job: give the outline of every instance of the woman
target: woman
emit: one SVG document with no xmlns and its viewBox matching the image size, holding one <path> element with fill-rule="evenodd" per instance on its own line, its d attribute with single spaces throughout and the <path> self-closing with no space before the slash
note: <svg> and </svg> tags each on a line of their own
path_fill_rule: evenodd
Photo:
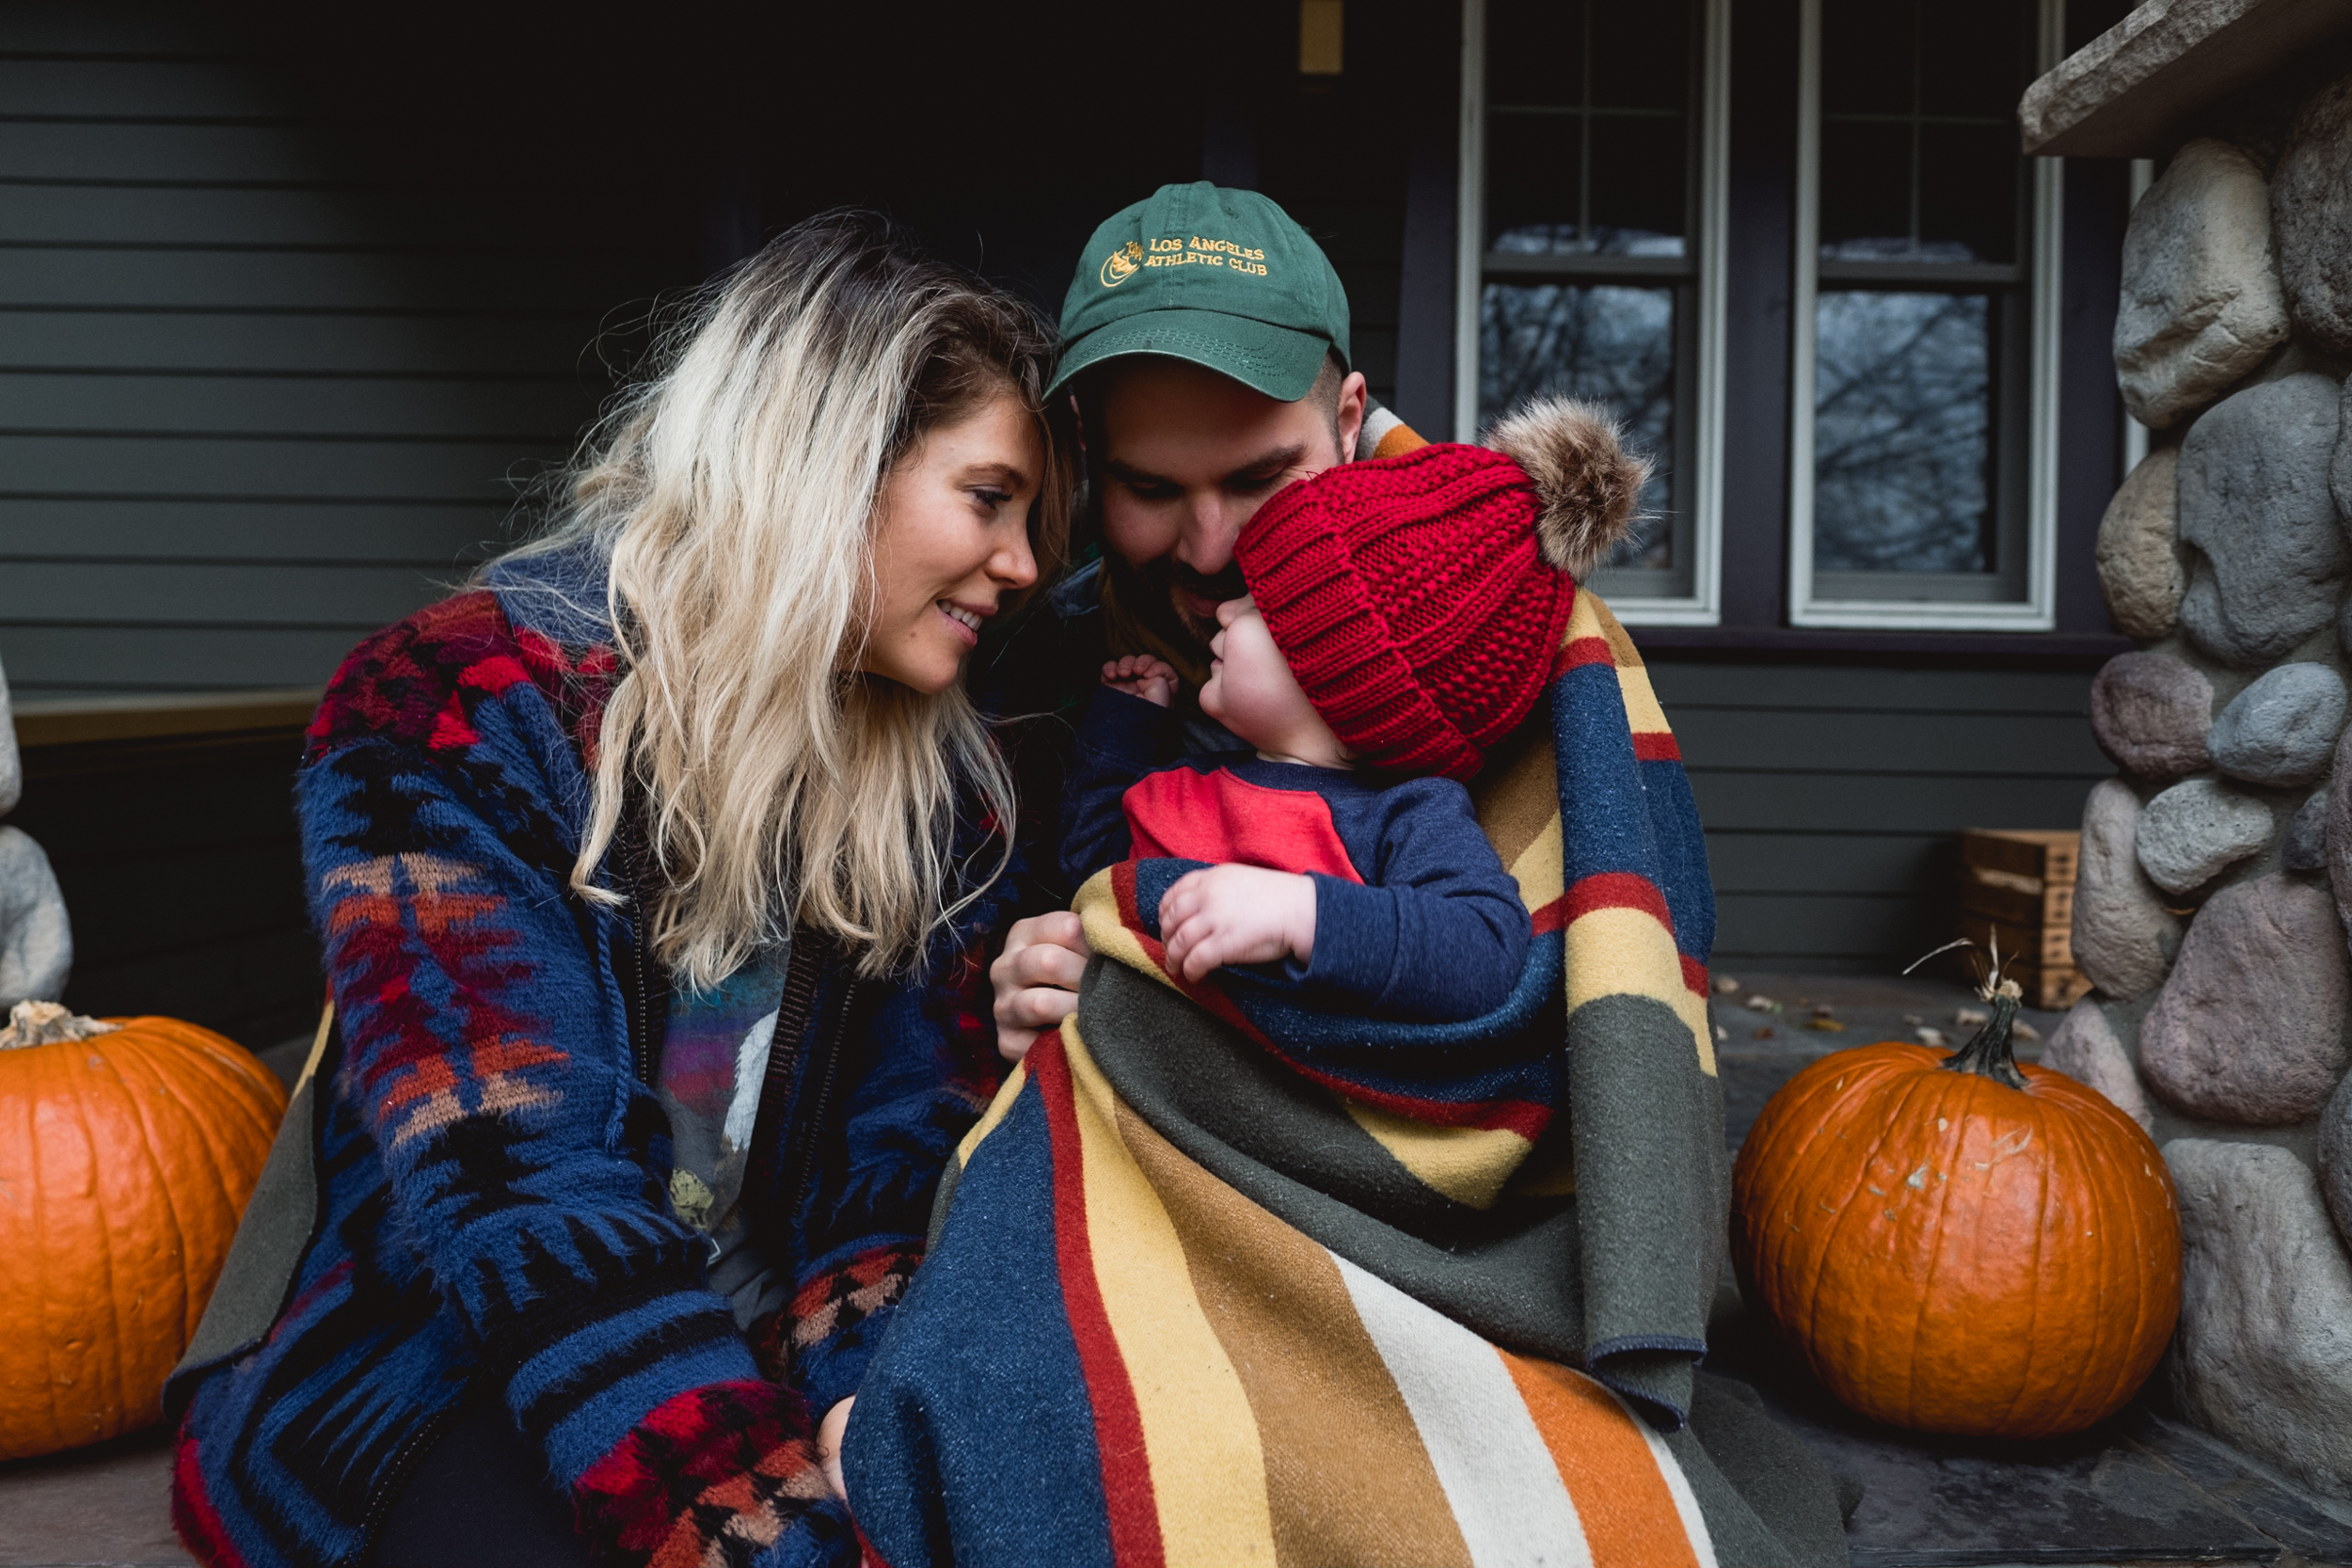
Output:
<svg viewBox="0 0 2352 1568">
<path fill-rule="evenodd" d="M 191 1549 L 213 1564 L 801 1563 L 855 1555 L 830 1449 L 878 1332 L 914 1266 L 942 1163 L 994 1086 L 981 948 L 1006 901 L 1010 781 L 958 677 L 982 625 L 1035 583 L 1065 538 L 1069 456 L 1042 415 L 1053 333 L 1028 307 L 912 252 L 875 219 L 834 215 L 787 232 L 701 302 L 661 373 L 633 394 L 574 471 L 566 515 L 548 537 L 493 564 L 476 586 L 371 638 L 340 671 L 313 724 L 297 790 L 315 917 L 325 939 L 342 1049 L 316 1103 L 317 1219 L 265 1333 L 182 1373 L 175 1517 Z"/>
</svg>

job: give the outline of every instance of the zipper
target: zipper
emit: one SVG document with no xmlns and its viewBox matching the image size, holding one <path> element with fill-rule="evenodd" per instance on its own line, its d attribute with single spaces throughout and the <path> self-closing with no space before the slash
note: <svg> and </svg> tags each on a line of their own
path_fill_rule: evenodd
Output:
<svg viewBox="0 0 2352 1568">
<path fill-rule="evenodd" d="M 828 945 L 814 929 L 804 926 L 795 929 L 775 1029 L 771 1037 L 754 1127 L 751 1162 L 744 1191 L 767 1202 L 776 1196 L 775 1178 L 794 1101 L 794 1083 L 808 1046 L 814 1003 L 822 979 Z"/>
<path fill-rule="evenodd" d="M 337 1568 L 353 1568 L 368 1560 L 376 1536 L 395 1497 L 403 1490 L 414 1466 L 453 1422 L 471 1394 L 470 1389 L 446 1410 L 432 1414 L 395 1451 L 379 1477 L 359 1528 L 358 1550 L 340 1563 Z"/>
<path fill-rule="evenodd" d="M 787 1202 L 777 1212 L 781 1223 L 788 1225 L 806 1196 L 813 1179 L 818 1151 L 839 1075 L 842 1048 L 863 983 L 852 975 L 848 977 L 818 1062 L 815 1064 L 821 1072 L 806 1120 L 797 1174 Z"/>
<path fill-rule="evenodd" d="M 632 1063 L 638 1082 L 651 1089 L 655 1084 L 650 1014 L 651 970 L 652 962 L 649 951 L 650 911 L 642 896 L 632 892 L 629 901 L 633 915 L 634 939 L 631 944 L 637 982 L 634 990 L 630 1044 Z"/>
</svg>

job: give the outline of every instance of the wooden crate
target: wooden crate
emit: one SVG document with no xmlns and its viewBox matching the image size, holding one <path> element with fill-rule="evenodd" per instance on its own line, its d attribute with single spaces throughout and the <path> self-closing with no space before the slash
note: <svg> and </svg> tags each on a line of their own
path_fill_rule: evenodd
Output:
<svg viewBox="0 0 2352 1568">
<path fill-rule="evenodd" d="M 1960 934 L 1990 954 L 1998 951 L 2006 973 L 2030 968 L 2072 967 L 2071 927 L 2012 924 L 1963 910 L 1960 919 Z"/>
<path fill-rule="evenodd" d="M 1963 868 L 1979 868 L 2033 879 L 2045 884 L 2072 884 L 2075 881 L 2079 854 L 2079 832 L 2070 831 L 1994 830 L 1964 830 L 1960 835 L 1960 860 Z"/>
<path fill-rule="evenodd" d="M 2038 968 L 2016 967 L 2007 971 L 2008 976 L 2019 982 L 2026 1006 L 2054 1011 L 2070 1007 L 2092 988 L 2090 979 L 2070 965 Z"/>
<path fill-rule="evenodd" d="M 1960 902 L 1963 911 L 2013 925 L 2035 927 L 2070 927 L 2074 889 L 2073 882 L 2051 882 L 2015 873 L 1964 864 L 1961 868 Z"/>
</svg>

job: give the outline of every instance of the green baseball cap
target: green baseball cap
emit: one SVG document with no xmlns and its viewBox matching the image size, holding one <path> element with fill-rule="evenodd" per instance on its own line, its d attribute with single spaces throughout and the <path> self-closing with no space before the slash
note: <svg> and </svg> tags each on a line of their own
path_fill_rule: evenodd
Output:
<svg viewBox="0 0 2352 1568">
<path fill-rule="evenodd" d="M 1349 362 L 1349 311 L 1344 288 L 1320 246 L 1276 203 L 1260 194 L 1200 182 L 1164 185 L 1149 198 L 1120 211 L 1097 229 L 1083 254 L 1059 317 L 1064 347 L 1050 393 L 1090 366 L 1123 355 L 1152 354 L 1190 360 L 1223 373 L 1279 402 L 1295 402 L 1308 394 L 1329 350 Z"/>
</svg>

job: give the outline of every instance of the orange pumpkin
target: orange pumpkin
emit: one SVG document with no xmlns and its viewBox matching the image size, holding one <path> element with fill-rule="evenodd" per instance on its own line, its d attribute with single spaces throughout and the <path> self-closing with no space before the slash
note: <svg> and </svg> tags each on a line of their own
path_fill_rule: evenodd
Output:
<svg viewBox="0 0 2352 1568">
<path fill-rule="evenodd" d="M 1737 1157 L 1734 1179 L 1733 1256 L 1747 1302 L 1769 1318 L 1836 1399 L 1870 1418 L 1919 1431 L 2020 1438 L 2055 1436 L 2087 1427 L 2122 1407 L 2154 1367 L 2172 1331 L 2180 1303 L 2180 1241 L 2174 1191 L 2162 1157 L 2142 1129 L 2094 1090 L 2055 1071 L 2014 1064 L 2010 1040 L 2019 996 L 2013 981 L 1991 993 L 1992 1020 L 1958 1053 L 1891 1041 L 1836 1053 L 1802 1069 L 1767 1105 Z"/>
<path fill-rule="evenodd" d="M 164 1381 L 194 1333 L 288 1101 L 277 1078 L 243 1049 L 214 1032 L 168 1018 L 75 1019 L 53 1004 L 21 1003 L 0 1038 L 0 1460 L 37 1455 L 112 1437 L 159 1419 Z"/>
</svg>

